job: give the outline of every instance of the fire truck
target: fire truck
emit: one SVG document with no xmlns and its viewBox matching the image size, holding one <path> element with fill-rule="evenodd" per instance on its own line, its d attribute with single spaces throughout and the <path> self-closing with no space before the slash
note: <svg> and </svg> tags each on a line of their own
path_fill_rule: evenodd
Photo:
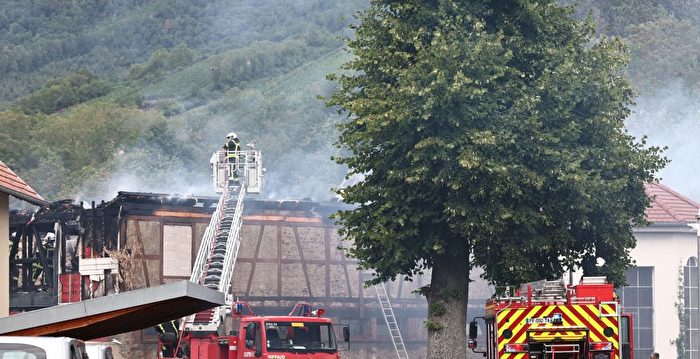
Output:
<svg viewBox="0 0 700 359">
<path fill-rule="evenodd" d="M 159 338 L 159 347 L 161 352 L 168 352 L 173 354 L 170 358 L 181 357 L 211 359 L 233 359 L 252 358 L 275 359 L 340 359 L 339 350 L 349 349 L 349 326 L 342 326 L 345 348 L 339 348 L 333 329 L 334 325 L 330 319 L 322 317 L 324 309 L 315 310 L 307 303 L 297 304 L 288 316 L 256 316 L 246 302 L 234 302 L 232 308 L 233 329 L 228 336 L 217 331 L 187 330 L 179 338 L 173 333 L 162 333 Z"/>
<path fill-rule="evenodd" d="M 513 295 L 494 296 L 486 302 L 484 317 L 476 317 L 469 325 L 469 338 L 468 347 L 477 353 L 481 353 L 488 359 L 504 358 L 513 359 L 527 358 L 532 359 L 634 359 L 633 352 L 632 318 L 630 314 L 624 314 L 619 300 L 614 292 L 613 284 L 607 282 L 606 277 L 583 277 L 578 285 L 567 286 L 561 281 L 540 281 L 526 284 L 517 289 Z M 477 338 L 480 328 L 485 328 L 485 347 L 477 348 Z M 481 319 L 485 325 L 479 326 Z"/>
<path fill-rule="evenodd" d="M 306 303 L 298 304 L 289 316 L 256 316 L 246 302 L 236 302 L 193 314 L 181 320 L 177 333 L 169 332 L 160 334 L 158 344 L 158 358 L 236 359 L 247 358 L 278 359 L 340 359 L 332 321 L 322 317 L 323 309 L 314 310 Z M 264 185 L 264 172 L 261 153 L 249 144 L 249 149 L 238 151 L 216 151 L 211 156 L 213 186 L 216 192 L 222 194 L 202 239 L 190 279 L 191 281 L 229 295 L 232 276 L 241 240 L 240 235 L 245 194 L 259 193 Z M 343 326 L 343 338 L 349 349 L 349 326 Z"/>
</svg>

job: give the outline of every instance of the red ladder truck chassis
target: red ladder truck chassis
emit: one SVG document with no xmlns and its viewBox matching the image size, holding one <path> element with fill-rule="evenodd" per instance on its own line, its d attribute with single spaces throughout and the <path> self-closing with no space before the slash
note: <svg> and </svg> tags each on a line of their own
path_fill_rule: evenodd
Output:
<svg viewBox="0 0 700 359">
<path fill-rule="evenodd" d="M 334 326 L 330 318 L 321 317 L 324 313 L 323 309 L 312 310 L 310 304 L 299 303 L 288 316 L 256 316 L 246 302 L 235 302 L 232 307 L 232 321 L 233 329 L 229 335 L 223 335 L 216 331 L 184 331 L 180 338 L 168 333 L 159 336 L 159 358 L 167 358 L 161 353 L 166 352 L 175 354 L 173 358 L 227 359 L 259 358 L 266 359 L 340 359 L 338 344 L 334 332 Z M 342 326 L 345 345 L 344 350 L 349 349 L 349 326 Z"/>
<path fill-rule="evenodd" d="M 542 281 L 525 284 L 514 295 L 495 296 L 486 302 L 485 315 L 472 321 L 469 326 L 469 346 L 474 352 L 481 353 L 488 359 L 546 359 L 633 359 L 632 338 L 632 320 L 630 314 L 623 314 L 619 300 L 614 292 L 613 284 L 607 282 L 605 277 L 583 277 L 580 284 L 566 287 L 562 281 Z M 477 348 L 477 340 L 478 324 L 477 319 L 484 320 L 486 341 L 485 348 Z"/>
</svg>

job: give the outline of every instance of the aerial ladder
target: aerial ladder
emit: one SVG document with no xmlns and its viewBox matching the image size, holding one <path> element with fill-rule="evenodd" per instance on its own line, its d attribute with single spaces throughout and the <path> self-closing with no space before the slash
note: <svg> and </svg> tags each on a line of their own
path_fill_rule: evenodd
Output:
<svg viewBox="0 0 700 359">
<path fill-rule="evenodd" d="M 400 359 L 409 359 L 405 345 L 392 307 L 390 301 L 389 296 L 387 292 L 385 283 L 375 284 L 374 287 L 381 309 L 385 322 L 390 332 L 390 334 L 397 358 Z"/>
<path fill-rule="evenodd" d="M 264 170 L 260 151 L 249 145 L 249 149 L 234 152 L 222 150 L 213 153 L 211 159 L 213 185 L 216 192 L 221 194 L 215 210 L 203 237 L 191 275 L 190 281 L 219 291 L 227 295 L 230 289 L 231 280 L 241 240 L 240 234 L 242 225 L 243 201 L 247 193 L 259 193 L 264 185 Z M 226 306 L 221 306 L 191 315 L 185 318 L 180 325 L 181 341 L 188 336 L 222 334 L 224 330 L 224 318 L 226 314 Z"/>
</svg>

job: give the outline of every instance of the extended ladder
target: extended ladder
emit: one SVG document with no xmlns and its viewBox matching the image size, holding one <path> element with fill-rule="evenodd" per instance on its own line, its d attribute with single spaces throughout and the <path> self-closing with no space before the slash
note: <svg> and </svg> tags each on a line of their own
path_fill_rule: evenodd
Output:
<svg viewBox="0 0 700 359">
<path fill-rule="evenodd" d="M 264 183 L 261 156 L 259 151 L 252 150 L 238 151 L 236 163 L 240 177 L 231 181 L 226 172 L 226 166 L 230 166 L 223 151 L 216 152 L 212 155 L 213 183 L 216 191 L 222 193 L 218 203 L 203 237 L 191 275 L 190 281 L 228 294 L 241 240 L 240 234 L 242 225 L 243 201 L 247 193 L 259 193 Z M 223 320 L 226 314 L 226 306 L 222 306 L 203 311 L 186 317 L 181 326 L 181 332 L 220 332 L 223 327 Z"/>
<path fill-rule="evenodd" d="M 385 283 L 373 285 L 379 302 L 386 325 L 389 329 L 393 345 L 398 359 L 409 359 L 405 346 L 393 309 L 390 302 Z"/>
</svg>

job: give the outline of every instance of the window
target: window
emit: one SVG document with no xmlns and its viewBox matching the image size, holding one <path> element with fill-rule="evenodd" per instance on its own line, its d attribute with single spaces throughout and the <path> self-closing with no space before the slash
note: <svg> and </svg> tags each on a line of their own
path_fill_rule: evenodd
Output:
<svg viewBox="0 0 700 359">
<path fill-rule="evenodd" d="M 192 237 L 192 230 L 190 226 L 182 225 L 163 225 L 163 276 L 188 277 L 191 275 Z"/>
<path fill-rule="evenodd" d="M 685 351 L 687 359 L 700 359 L 698 350 L 700 342 L 700 337 L 698 329 L 698 270 L 697 259 L 691 256 L 684 267 L 684 292 L 683 305 L 686 335 Z"/>
<path fill-rule="evenodd" d="M 635 357 L 642 358 L 648 358 L 653 350 L 653 267 L 634 267 L 627 270 L 626 274 L 627 280 L 627 287 L 616 290 L 621 298 L 624 312 L 632 314 L 634 319 L 633 324 L 633 332 L 635 348 Z"/>
<path fill-rule="evenodd" d="M 288 352 L 312 352 L 319 351 L 336 352 L 336 347 L 334 333 L 331 325 L 324 323 L 302 322 L 265 322 L 266 345 L 269 352 L 279 351 Z"/>
<path fill-rule="evenodd" d="M 10 343 L 0 343 L 0 359 L 46 359 L 47 356 L 44 350 L 36 346 L 26 344 Z"/>
</svg>

